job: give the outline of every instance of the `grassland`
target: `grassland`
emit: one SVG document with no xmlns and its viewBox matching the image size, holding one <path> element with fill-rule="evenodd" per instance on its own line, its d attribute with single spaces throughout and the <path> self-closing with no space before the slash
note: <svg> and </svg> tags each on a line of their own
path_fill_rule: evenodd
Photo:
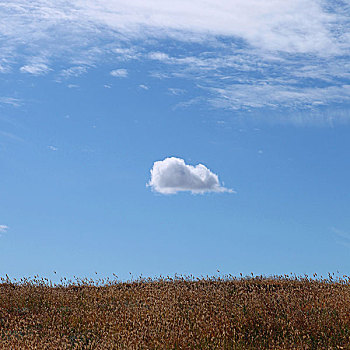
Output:
<svg viewBox="0 0 350 350">
<path fill-rule="evenodd" d="M 330 276 L 326 278 L 293 277 L 285 275 L 268 278 L 261 277 L 237 278 L 231 276 L 196 279 L 192 277 L 148 279 L 139 279 L 131 282 L 119 282 L 115 280 L 87 280 L 63 281 L 55 285 L 46 279 L 35 278 L 12 281 L 5 277 L 0 284 L 0 349 L 178 349 L 350 349 L 350 278 L 345 276 L 335 279 Z"/>
</svg>

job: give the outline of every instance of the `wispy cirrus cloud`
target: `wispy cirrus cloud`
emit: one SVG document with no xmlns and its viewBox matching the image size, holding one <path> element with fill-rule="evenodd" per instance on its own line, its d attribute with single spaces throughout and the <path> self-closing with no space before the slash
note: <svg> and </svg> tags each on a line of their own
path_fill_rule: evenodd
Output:
<svg viewBox="0 0 350 350">
<path fill-rule="evenodd" d="M 7 232 L 9 228 L 8 226 L 4 225 L 0 225 L 0 237 L 2 237 L 2 234 L 8 233 Z"/>
<path fill-rule="evenodd" d="M 190 80 L 214 107 L 230 109 L 287 108 L 317 108 L 331 103 L 342 104 L 350 103 L 349 89 L 350 81 L 350 5 L 343 0 L 270 0 L 266 1 L 254 0 L 224 0 L 218 4 L 215 0 L 174 1 L 166 0 L 134 1 L 118 0 L 56 1 L 40 0 L 30 1 L 18 0 L 14 2 L 1 1 L 0 9 L 7 25 L 0 26 L 0 62 L 5 62 L 7 68 L 23 61 L 21 71 L 37 75 L 46 73 L 51 61 L 59 61 L 67 66 L 60 73 L 61 78 L 70 78 L 84 73 L 110 56 L 120 61 L 137 60 L 146 62 L 158 61 L 157 69 L 151 72 L 152 76 Z M 30 57 L 42 57 L 43 62 L 35 64 L 30 63 Z M 114 74 L 120 78 L 128 74 L 117 69 Z"/>
<path fill-rule="evenodd" d="M 345 53 L 347 52 L 350 39 L 348 33 L 348 17 L 349 5 L 343 1 L 288 0 L 283 2 L 276 0 L 263 1 L 225 0 L 219 4 L 213 0 L 195 0 L 190 2 L 183 0 L 172 1 L 168 0 L 133 1 L 119 0 L 76 1 L 61 0 L 54 2 L 46 0 L 38 0 L 30 2 L 19 0 L 15 2 L 5 1 L 0 3 L 2 14 L 8 21 L 0 29 L 4 39 L 9 38 L 14 39 L 7 47 L 9 51 L 27 40 L 29 50 L 40 43 L 47 45 L 38 47 L 49 54 L 54 55 L 50 50 L 54 49 L 69 50 L 66 46 L 68 42 L 76 47 L 90 47 L 90 54 L 93 41 L 98 37 L 119 33 L 121 38 L 131 39 L 148 37 L 159 38 L 172 38 L 183 41 L 206 41 L 211 37 L 214 43 L 217 37 L 233 38 L 243 40 L 252 47 L 270 51 L 278 51 L 292 53 L 311 53 L 323 56 Z M 136 57 L 133 48 L 119 48 L 113 49 L 120 54 Z"/>
<path fill-rule="evenodd" d="M 315 108 L 332 103 L 345 103 L 350 102 L 350 75 L 350 65 L 342 57 L 333 63 L 327 60 L 315 57 L 302 60 L 298 58 L 283 55 L 265 56 L 264 60 L 252 50 L 244 50 L 235 55 L 230 55 L 225 50 L 213 57 L 209 52 L 197 57 L 192 56 L 184 57 L 175 57 L 159 52 L 153 52 L 148 55 L 149 59 L 156 60 L 169 67 L 168 72 L 169 76 L 184 77 L 188 76 L 197 83 L 197 87 L 211 93 L 207 99 L 214 107 L 237 110 L 266 107 L 271 108 L 278 108 L 282 106 L 286 108 Z"/>
<path fill-rule="evenodd" d="M 60 72 L 60 76 L 64 78 L 75 77 L 77 77 L 87 72 L 88 68 L 89 67 L 83 66 L 74 66 L 63 70 Z"/>
<path fill-rule="evenodd" d="M 41 75 L 45 74 L 51 70 L 46 64 L 42 63 L 33 63 L 35 64 L 31 64 L 25 65 L 20 68 L 20 72 L 22 73 L 26 73 L 36 75 Z"/>
<path fill-rule="evenodd" d="M 313 108 L 326 105 L 331 102 L 343 102 L 350 101 L 350 84 L 339 85 L 335 86 L 315 87 L 298 87 L 292 84 L 269 84 L 265 82 L 260 82 L 253 85 L 247 84 L 234 84 L 220 88 L 211 88 L 215 95 L 210 100 L 212 104 L 218 107 L 237 110 L 242 109 L 247 109 L 265 107 L 277 108 L 283 104 L 283 107 L 296 108 L 300 107 L 305 108 Z"/>
<path fill-rule="evenodd" d="M 0 104 L 10 105 L 14 107 L 19 107 L 22 103 L 23 102 L 19 99 L 11 97 L 6 97 L 2 96 L 4 97 L 0 97 Z"/>
<path fill-rule="evenodd" d="M 178 96 L 186 93 L 187 92 L 183 89 L 177 88 L 168 88 L 168 91 L 170 94 Z"/>
<path fill-rule="evenodd" d="M 0 225 L 0 233 L 6 233 L 8 229 L 8 226 L 4 225 Z"/>
<path fill-rule="evenodd" d="M 0 130 L 0 136 L 1 138 L 5 138 L 12 141 L 17 142 L 24 142 L 26 141 L 22 138 L 10 132 L 8 132 Z"/>
<path fill-rule="evenodd" d="M 339 229 L 334 227 L 332 227 L 331 230 L 335 235 L 336 241 L 337 243 L 347 247 L 350 247 L 350 233 Z"/>
<path fill-rule="evenodd" d="M 120 78 L 124 78 L 128 76 L 128 71 L 125 69 L 115 69 L 117 70 L 113 70 L 110 72 L 110 76 L 111 75 L 114 77 Z"/>
</svg>

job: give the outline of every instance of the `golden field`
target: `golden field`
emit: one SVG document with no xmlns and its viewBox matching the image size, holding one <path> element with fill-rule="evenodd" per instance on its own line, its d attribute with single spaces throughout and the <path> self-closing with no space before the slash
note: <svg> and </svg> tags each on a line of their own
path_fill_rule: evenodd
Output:
<svg viewBox="0 0 350 350">
<path fill-rule="evenodd" d="M 113 280 L 63 280 L 56 285 L 45 279 L 36 278 L 13 281 L 7 278 L 0 283 L 0 349 L 200 349 L 350 349 L 350 277 L 334 278 L 330 275 L 326 278 L 294 277 L 286 275 L 268 278 L 262 277 L 237 278 L 232 276 L 199 278 L 186 277 L 146 279 L 124 282 Z"/>
</svg>

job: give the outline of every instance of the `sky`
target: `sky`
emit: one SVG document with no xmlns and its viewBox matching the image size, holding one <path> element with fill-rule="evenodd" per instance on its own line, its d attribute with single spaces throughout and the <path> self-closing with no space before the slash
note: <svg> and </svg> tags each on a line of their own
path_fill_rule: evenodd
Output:
<svg viewBox="0 0 350 350">
<path fill-rule="evenodd" d="M 54 280 L 63 277 L 104 277 L 116 275 L 120 278 L 182 274 L 198 276 L 253 274 L 350 274 L 349 156 L 350 144 L 350 4 L 340 0 L 221 0 L 150 0 L 146 1 L 106 0 L 26 0 L 0 1 L 0 275 L 15 278 L 38 275 Z"/>
</svg>

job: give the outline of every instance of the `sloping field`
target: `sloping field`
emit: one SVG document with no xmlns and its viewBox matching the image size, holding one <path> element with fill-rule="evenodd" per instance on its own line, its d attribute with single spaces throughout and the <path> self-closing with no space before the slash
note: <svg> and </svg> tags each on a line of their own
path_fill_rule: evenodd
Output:
<svg viewBox="0 0 350 350">
<path fill-rule="evenodd" d="M 0 349 L 195 349 L 350 349 L 350 278 L 334 279 L 330 276 L 326 279 L 282 276 L 270 278 L 257 277 L 237 279 L 229 275 L 224 278 L 208 278 L 204 279 L 186 278 L 142 279 L 126 283 L 108 280 L 100 281 L 85 280 L 67 281 L 55 285 L 44 279 L 21 280 L 15 283 L 6 278 L 0 285 Z"/>
</svg>

